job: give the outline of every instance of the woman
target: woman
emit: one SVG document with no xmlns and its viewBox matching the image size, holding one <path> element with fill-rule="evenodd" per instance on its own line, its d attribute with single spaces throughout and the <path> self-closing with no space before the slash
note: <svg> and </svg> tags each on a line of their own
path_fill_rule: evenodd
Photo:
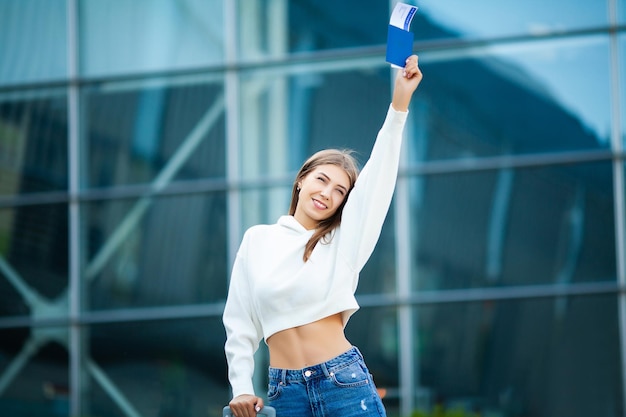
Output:
<svg viewBox="0 0 626 417">
<path fill-rule="evenodd" d="M 354 296 L 359 274 L 375 247 L 393 195 L 397 174 L 403 129 L 412 95 L 422 78 L 416 55 L 407 58 L 405 69 L 396 75 L 392 102 L 369 159 L 359 175 L 353 158 L 348 153 L 332 150 L 318 152 L 305 162 L 294 181 L 289 215 L 281 217 L 275 225 L 255 225 L 245 233 L 234 264 L 228 297 L 223 317 L 227 335 L 225 350 L 229 366 L 229 379 L 234 393 L 230 406 L 234 417 L 253 417 L 264 405 L 263 399 L 255 395 L 252 382 L 254 367 L 253 355 L 264 337 L 269 349 L 270 358 L 268 400 L 280 417 L 341 416 L 385 416 L 385 411 L 360 352 L 345 338 L 344 329 L 349 318 L 359 307 Z"/>
</svg>

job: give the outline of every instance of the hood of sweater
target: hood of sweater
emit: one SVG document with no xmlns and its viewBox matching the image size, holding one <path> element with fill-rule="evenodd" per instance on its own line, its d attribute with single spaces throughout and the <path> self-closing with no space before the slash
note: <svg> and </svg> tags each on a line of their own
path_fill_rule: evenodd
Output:
<svg viewBox="0 0 626 417">
<path fill-rule="evenodd" d="M 304 234 L 306 233 L 313 234 L 314 230 L 308 230 L 291 215 L 283 215 L 278 219 L 277 224 L 280 226 L 299 234 Z"/>
</svg>

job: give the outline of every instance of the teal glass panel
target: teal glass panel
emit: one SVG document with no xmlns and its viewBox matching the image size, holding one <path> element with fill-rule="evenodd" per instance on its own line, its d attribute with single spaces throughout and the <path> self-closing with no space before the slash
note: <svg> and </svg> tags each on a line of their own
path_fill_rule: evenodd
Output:
<svg viewBox="0 0 626 417">
<path fill-rule="evenodd" d="M 617 417 L 623 415 L 620 346 L 617 300 L 616 295 L 588 295 L 582 296 L 440 304 L 419 307 L 414 310 L 414 356 L 418 364 L 413 375 L 420 395 L 416 405 L 418 416 L 454 415 L 463 416 L 530 416 L 543 417 L 564 416 L 579 417 L 596 416 Z"/>
<path fill-rule="evenodd" d="M 70 416 L 70 391 L 71 387 L 69 379 L 68 327 L 42 326 L 43 327 L 4 329 L 0 329 L 0 382 L 0 416 Z"/>
<path fill-rule="evenodd" d="M 102 188 L 120 185 L 150 184 L 153 188 L 161 189 L 176 181 L 225 177 L 225 107 L 221 80 L 201 76 L 177 78 L 100 84 L 86 88 L 83 93 L 83 156 L 82 188 Z"/>
<path fill-rule="evenodd" d="M 622 136 L 622 146 L 626 146 L 626 33 L 623 34 L 618 37 L 618 43 L 620 52 L 619 59 L 620 64 L 619 65 L 620 72 L 619 76 L 621 89 L 620 98 L 620 106 L 622 110 L 621 119 L 621 128 L 620 132 Z"/>
<path fill-rule="evenodd" d="M 104 2 L 97 0 L 79 0 L 80 42 L 80 62 L 81 74 L 88 76 L 102 76 L 142 72 L 167 71 L 198 68 L 223 62 L 224 52 L 224 17 L 222 0 L 116 0 Z"/>
<path fill-rule="evenodd" d="M 67 77 L 67 4 L 67 0 L 2 0 L 0 4 L 0 86 L 33 82 L 63 79 Z"/>
<path fill-rule="evenodd" d="M 288 186 L 281 187 L 277 186 L 272 186 L 256 188 L 246 188 L 241 190 L 240 195 L 242 229 L 242 235 L 240 239 L 243 237 L 243 232 L 248 228 L 258 224 L 272 224 L 276 222 L 280 216 L 288 214 L 290 204 L 291 190 L 290 181 Z"/>
<path fill-rule="evenodd" d="M 366 3 L 356 0 L 348 0 L 340 2 L 323 2 L 311 0 L 267 1 L 238 2 L 239 54 L 244 59 L 253 59 L 279 57 L 291 53 L 360 47 L 385 44 L 389 17 L 389 2 L 380 1 Z"/>
<path fill-rule="evenodd" d="M 0 208 L 0 316 L 26 316 L 30 318 L 66 318 L 69 310 L 68 292 L 69 272 L 68 210 L 66 204 L 42 204 Z"/>
<path fill-rule="evenodd" d="M 357 296 L 368 294 L 374 295 L 395 294 L 397 273 L 396 268 L 396 244 L 395 221 L 395 203 L 392 203 L 390 207 L 378 241 L 374 251 L 360 274 L 357 292 Z"/>
<path fill-rule="evenodd" d="M 240 173 L 244 179 L 278 178 L 291 185 L 295 174 L 305 160 L 318 150 L 328 148 L 352 148 L 360 164 L 364 164 L 369 156 L 377 134 L 383 123 L 391 100 L 389 87 L 390 77 L 389 67 L 377 60 L 360 63 L 347 69 L 340 61 L 326 62 L 316 66 L 252 70 L 242 73 L 242 86 L 240 90 Z"/>
<path fill-rule="evenodd" d="M 610 146 L 611 123 L 610 60 L 609 38 L 604 36 L 585 36 L 579 38 L 530 43 L 496 45 L 478 49 L 448 51 L 444 53 L 424 53 L 422 63 L 424 78 L 412 103 L 412 128 L 409 140 L 409 158 L 412 163 L 428 160 L 451 159 L 584 150 L 608 150 Z"/>
<path fill-rule="evenodd" d="M 83 370 L 89 382 L 84 385 L 83 395 L 85 407 L 83 415 L 96 416 L 138 415 L 143 416 L 198 416 L 221 417 L 222 408 L 230 401 L 224 350 L 225 334 L 220 318 L 188 319 L 176 320 L 137 322 L 129 321 L 122 323 L 91 325 L 85 338 L 87 351 Z"/>
<path fill-rule="evenodd" d="M 118 308 L 134 308 L 199 304 L 224 300 L 226 296 L 228 277 L 226 230 L 227 219 L 226 196 L 223 191 L 204 194 L 179 195 L 165 197 L 147 196 L 137 199 L 94 201 L 83 206 L 83 235 L 87 238 L 81 243 L 86 258 L 82 268 L 86 291 L 83 308 L 89 310 L 106 310 Z"/>
<path fill-rule="evenodd" d="M 0 94 L 0 196 L 13 196 L 54 191 L 66 191 L 68 187 L 68 151 L 67 98 L 64 90 L 37 90 Z"/>
<path fill-rule="evenodd" d="M 366 4 L 357 0 L 338 2 L 318 2 L 310 0 L 256 2 L 242 3 L 238 9 L 240 55 L 245 59 L 273 58 L 293 53 L 374 46 L 385 47 L 391 9 L 389 2 L 371 2 Z M 461 41 L 518 36 L 534 36 L 608 26 L 608 2 L 571 2 L 560 0 L 546 4 L 540 1 L 523 2 L 489 0 L 476 3 L 469 3 L 457 0 L 444 2 L 433 0 L 404 2 L 419 6 L 410 28 L 417 42 L 434 40 Z"/>
<path fill-rule="evenodd" d="M 491 287 L 581 283 L 588 282 L 616 282 L 616 259 L 612 161 L 602 162 L 464 172 L 419 176 L 410 180 L 411 196 L 411 230 L 414 286 L 416 291 Z"/>
<path fill-rule="evenodd" d="M 431 0 L 421 0 L 414 2 L 420 7 L 413 23 L 413 30 L 418 40 L 442 39 L 458 39 L 462 40 L 527 35 L 535 36 L 587 28 L 595 28 L 608 25 L 608 1 L 593 2 L 558 0 L 547 3 L 539 0 L 520 2 L 513 0 L 485 0 L 478 2 L 467 2 L 460 0 L 443 1 Z"/>
</svg>

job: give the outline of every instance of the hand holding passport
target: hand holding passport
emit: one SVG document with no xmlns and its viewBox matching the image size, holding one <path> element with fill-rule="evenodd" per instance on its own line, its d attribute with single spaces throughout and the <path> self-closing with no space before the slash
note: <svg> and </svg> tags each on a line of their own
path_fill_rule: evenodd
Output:
<svg viewBox="0 0 626 417">
<path fill-rule="evenodd" d="M 412 53 L 414 37 L 413 33 L 409 31 L 410 25 L 418 7 L 401 3 L 397 3 L 391 15 L 388 31 L 386 61 L 396 68 L 404 68 L 406 60 Z"/>
</svg>

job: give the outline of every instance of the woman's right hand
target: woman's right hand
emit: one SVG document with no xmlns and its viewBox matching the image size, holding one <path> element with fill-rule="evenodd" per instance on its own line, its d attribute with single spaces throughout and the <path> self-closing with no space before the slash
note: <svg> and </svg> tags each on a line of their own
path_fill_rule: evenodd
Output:
<svg viewBox="0 0 626 417">
<path fill-rule="evenodd" d="M 405 67 L 401 70 L 397 71 L 394 88 L 392 103 L 393 108 L 397 111 L 407 111 L 411 100 L 412 95 L 420 83 L 423 76 L 418 64 L 418 55 L 413 55 L 407 58 Z"/>
<path fill-rule="evenodd" d="M 229 404 L 232 413 L 234 417 L 256 417 L 257 413 L 264 407 L 264 404 L 262 398 L 252 395 L 246 394 L 242 394 L 232 399 Z"/>
</svg>

